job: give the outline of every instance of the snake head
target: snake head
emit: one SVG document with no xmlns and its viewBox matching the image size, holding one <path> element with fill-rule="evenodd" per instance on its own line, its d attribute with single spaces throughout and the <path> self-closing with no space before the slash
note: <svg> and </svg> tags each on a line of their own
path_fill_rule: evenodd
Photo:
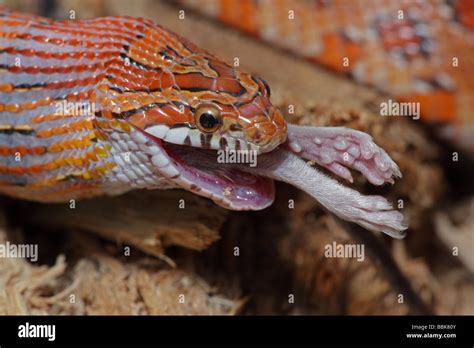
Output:
<svg viewBox="0 0 474 348">
<path fill-rule="evenodd" d="M 165 178 L 171 184 L 209 198 L 226 208 L 238 210 L 262 209 L 273 203 L 274 193 L 273 180 L 248 173 L 235 166 L 236 162 L 218 160 L 221 150 L 237 150 L 251 156 L 271 152 L 286 140 L 287 125 L 280 112 L 270 103 L 270 89 L 263 79 L 241 71 L 208 52 L 199 48 L 183 38 L 164 30 L 157 26 L 130 45 L 122 57 L 131 63 L 126 68 L 129 73 L 124 79 L 108 80 L 116 85 L 104 89 L 107 94 L 106 100 L 111 113 L 132 125 L 135 130 L 132 137 L 136 142 L 143 144 L 138 148 L 148 157 L 156 176 Z M 249 163 L 237 164 L 248 166 L 258 162 L 252 159 Z M 121 84 L 125 78 L 128 84 L 125 90 Z M 115 76 L 111 67 L 106 76 Z M 117 74 L 125 75 L 122 68 Z"/>
<path fill-rule="evenodd" d="M 263 79 L 241 71 L 208 52 L 197 47 L 183 38 L 176 40 L 174 36 L 167 38 L 167 43 L 155 50 L 154 61 L 149 57 L 145 60 L 139 48 L 130 46 L 127 57 L 137 64 L 153 66 L 154 70 L 148 73 L 149 78 L 141 82 L 146 88 L 147 94 L 128 96 L 134 99 L 142 98 L 134 104 L 141 105 L 127 118 L 129 122 L 147 133 L 168 143 L 215 150 L 233 149 L 254 150 L 259 153 L 270 152 L 286 140 L 286 123 L 278 109 L 270 103 L 270 89 Z M 129 104 L 135 101 L 128 99 Z"/>
<path fill-rule="evenodd" d="M 193 130 L 188 132 L 192 145 L 194 137 L 196 143 L 202 147 L 217 150 L 221 149 L 252 150 L 262 153 L 271 151 L 286 140 L 286 124 L 279 110 L 272 105 L 269 99 L 270 91 L 268 86 L 263 79 L 250 75 L 237 72 L 234 74 L 240 78 L 229 84 L 231 88 L 237 86 L 242 90 L 233 93 L 240 95 L 247 94 L 240 99 L 226 103 L 221 103 L 211 100 L 201 99 L 194 111 Z M 229 91 L 223 93 L 230 94 Z"/>
</svg>

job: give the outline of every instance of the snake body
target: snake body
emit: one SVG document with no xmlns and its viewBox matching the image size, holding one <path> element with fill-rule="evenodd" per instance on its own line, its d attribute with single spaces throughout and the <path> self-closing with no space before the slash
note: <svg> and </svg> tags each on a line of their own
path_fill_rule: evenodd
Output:
<svg viewBox="0 0 474 348">
<path fill-rule="evenodd" d="M 114 195 L 138 188 L 182 188 L 206 197 L 227 208 L 237 210 L 262 209 L 272 204 L 274 196 L 273 179 L 287 182 L 305 191 L 338 216 L 372 230 L 385 232 L 397 238 L 404 235 L 403 217 L 381 196 L 364 196 L 320 172 L 304 160 L 310 160 L 352 183 L 352 177 L 347 167 L 359 170 L 372 184 L 381 185 L 402 175 L 397 166 L 365 133 L 340 127 L 301 127 L 287 124 L 279 111 L 270 103 L 270 88 L 263 79 L 236 69 L 219 58 L 149 20 L 126 17 L 108 17 L 95 19 L 59 21 L 0 9 L 0 192 L 14 197 L 45 202 L 60 202 L 106 194 Z M 215 159 L 218 151 L 254 152 L 259 158 L 259 165 L 254 167 L 239 163 L 220 163 Z"/>
</svg>

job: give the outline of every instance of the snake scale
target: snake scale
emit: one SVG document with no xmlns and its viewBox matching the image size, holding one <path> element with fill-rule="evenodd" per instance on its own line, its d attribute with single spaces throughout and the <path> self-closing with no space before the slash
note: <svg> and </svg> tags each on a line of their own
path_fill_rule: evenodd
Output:
<svg viewBox="0 0 474 348">
<path fill-rule="evenodd" d="M 376 145 L 368 134 L 343 127 L 306 127 L 287 124 L 280 112 L 270 101 L 270 88 L 262 78 L 240 71 L 213 54 L 199 48 L 187 40 L 148 20 L 128 17 L 108 17 L 93 19 L 59 21 L 2 9 L 0 13 L 0 192 L 14 197 L 45 202 L 61 202 L 106 194 L 115 195 L 134 189 L 182 188 L 210 199 L 224 207 L 235 210 L 258 210 L 270 206 L 274 199 L 274 180 L 286 182 L 307 192 L 326 208 L 341 218 L 373 231 L 381 231 L 399 239 L 404 235 L 403 217 L 384 197 L 363 195 L 328 176 L 307 162 L 312 162 L 352 183 L 351 168 L 360 172 L 374 185 L 391 183 L 402 174 L 385 151 Z M 251 166 L 246 163 L 222 163 L 215 159 L 219 151 L 255 152 L 259 165 Z"/>
</svg>

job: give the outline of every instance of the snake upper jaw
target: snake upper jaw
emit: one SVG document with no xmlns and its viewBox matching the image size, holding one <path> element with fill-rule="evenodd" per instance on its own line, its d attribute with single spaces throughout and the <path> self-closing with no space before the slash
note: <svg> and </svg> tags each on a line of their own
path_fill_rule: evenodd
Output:
<svg viewBox="0 0 474 348">
<path fill-rule="evenodd" d="M 261 153 L 261 147 L 251 142 L 246 140 L 242 137 L 235 136 L 217 133 L 204 133 L 196 128 L 190 128 L 186 125 L 179 127 L 172 127 L 160 124 L 158 125 L 150 126 L 142 131 L 154 139 L 159 139 L 166 143 L 178 145 L 185 145 L 197 148 L 215 150 L 221 150 L 226 148 L 239 150 L 252 151 L 257 153 Z"/>
</svg>

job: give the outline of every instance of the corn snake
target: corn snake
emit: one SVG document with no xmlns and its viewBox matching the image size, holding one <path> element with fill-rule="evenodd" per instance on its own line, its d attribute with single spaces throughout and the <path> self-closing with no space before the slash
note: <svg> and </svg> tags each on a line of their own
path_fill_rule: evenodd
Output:
<svg viewBox="0 0 474 348">
<path fill-rule="evenodd" d="M 273 179 L 287 182 L 309 193 L 325 207 L 343 219 L 354 222 L 370 230 L 381 231 L 398 238 L 403 236 L 403 218 L 384 197 L 364 196 L 330 178 L 305 162 L 310 160 L 350 182 L 352 177 L 347 167 L 358 170 L 373 184 L 393 183 L 393 177 L 401 177 L 398 167 L 382 149 L 365 133 L 340 127 L 303 127 L 287 124 L 279 111 L 270 103 L 270 88 L 263 79 L 234 68 L 216 56 L 197 47 L 187 40 L 147 20 L 127 17 L 108 17 L 86 20 L 56 21 L 40 17 L 2 10 L 0 19 L 0 192 L 19 198 L 49 202 L 59 202 L 105 194 L 116 195 L 136 188 L 182 188 L 211 199 L 226 208 L 237 210 L 257 210 L 269 206 L 274 200 Z M 216 150 L 254 151 L 258 156 L 258 165 L 255 169 L 243 164 L 216 163 Z M 79 105 L 86 110 L 82 113 L 67 105 Z"/>
</svg>

